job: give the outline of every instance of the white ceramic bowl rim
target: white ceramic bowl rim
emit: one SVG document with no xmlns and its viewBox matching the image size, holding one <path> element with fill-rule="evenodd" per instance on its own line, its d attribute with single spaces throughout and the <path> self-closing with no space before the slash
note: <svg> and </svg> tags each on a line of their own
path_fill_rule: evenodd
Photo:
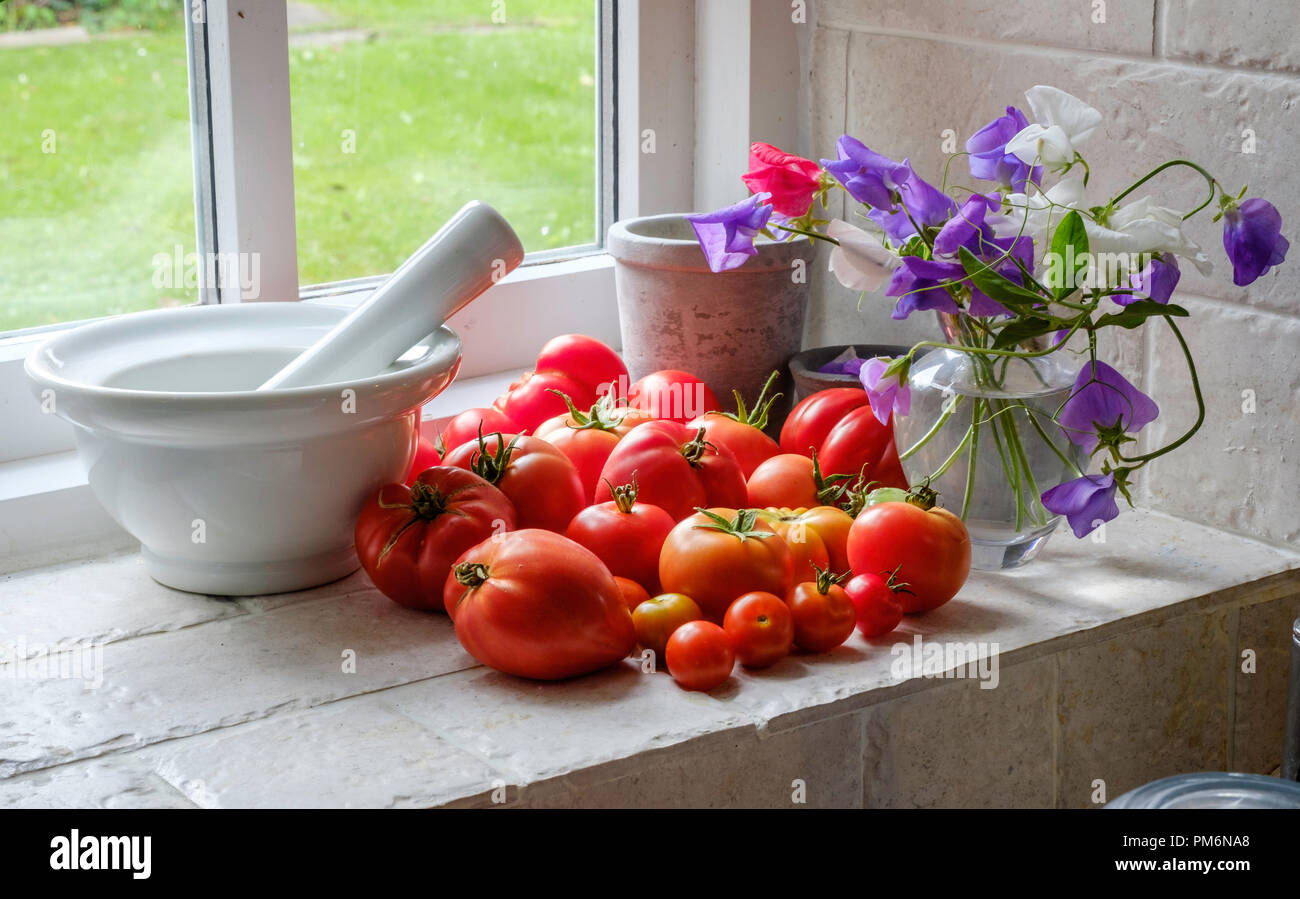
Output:
<svg viewBox="0 0 1300 899">
<path fill-rule="evenodd" d="M 397 386 L 437 371 L 450 369 L 458 359 L 461 347 L 458 335 L 445 326 L 422 339 L 413 349 L 423 348 L 423 352 L 371 377 L 262 392 L 254 389 L 183 391 L 110 386 L 84 379 L 64 376 L 53 361 L 57 353 L 72 344 L 75 353 L 91 355 L 108 351 L 113 341 L 134 336 L 166 319 L 190 316 L 180 320 L 193 329 L 203 317 L 245 318 L 268 325 L 278 317 L 302 318 L 295 326 L 330 328 L 347 314 L 348 309 L 304 302 L 260 302 L 237 304 L 197 306 L 152 310 L 91 322 L 43 341 L 28 355 L 24 371 L 37 385 L 85 398 L 129 399 L 134 403 L 158 402 L 177 412 L 190 405 L 247 400 L 255 404 L 297 400 L 308 401 L 337 396 L 340 390 Z M 94 346 L 95 338 L 105 338 L 104 348 Z M 223 348 L 220 344 L 206 344 L 206 349 Z M 157 359 L 169 358 L 169 354 L 160 354 Z"/>
</svg>

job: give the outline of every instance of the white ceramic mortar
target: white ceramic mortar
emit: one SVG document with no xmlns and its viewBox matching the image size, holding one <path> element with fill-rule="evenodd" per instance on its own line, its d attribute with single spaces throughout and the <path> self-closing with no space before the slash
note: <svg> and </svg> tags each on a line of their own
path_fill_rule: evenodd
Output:
<svg viewBox="0 0 1300 899">
<path fill-rule="evenodd" d="M 385 483 L 403 480 L 416 449 L 419 407 L 452 382 L 460 362 L 460 339 L 442 327 L 379 375 L 330 384 L 258 392 L 255 388 L 342 320 L 347 311 L 306 303 L 252 303 L 150 311 L 92 323 L 48 340 L 31 353 L 25 366 L 38 398 L 72 425 L 93 492 L 113 518 L 142 543 L 144 562 L 154 579 L 182 590 L 219 595 L 246 595 L 302 589 L 343 577 L 359 567 L 352 540 L 355 518 L 369 493 Z"/>
</svg>

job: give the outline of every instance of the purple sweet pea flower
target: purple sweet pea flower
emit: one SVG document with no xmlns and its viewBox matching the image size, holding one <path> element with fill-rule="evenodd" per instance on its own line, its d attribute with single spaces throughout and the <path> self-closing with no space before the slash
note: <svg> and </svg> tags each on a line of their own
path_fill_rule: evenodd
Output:
<svg viewBox="0 0 1300 899">
<path fill-rule="evenodd" d="M 973 252 L 979 253 L 978 247 L 981 237 L 985 243 L 994 239 L 993 229 L 984 223 L 985 216 L 990 212 L 998 212 L 1001 207 L 1001 196 L 995 193 L 987 196 L 979 194 L 972 194 L 956 214 L 946 222 L 934 240 L 933 249 L 936 254 L 945 255 L 956 254 L 960 246 L 965 246 Z"/>
<path fill-rule="evenodd" d="M 904 256 L 900 266 L 894 270 L 884 295 L 900 298 L 891 317 L 897 320 L 906 319 L 913 311 L 935 310 L 954 313 L 960 312 L 958 305 L 947 289 L 938 285 L 945 280 L 959 280 L 965 276 L 960 264 L 931 260 L 925 260 L 915 256 Z"/>
<path fill-rule="evenodd" d="M 945 194 L 916 175 L 909 162 L 905 160 L 904 165 L 910 175 L 898 189 L 903 202 L 920 227 L 937 227 L 943 225 L 957 210 L 955 202 Z M 875 208 L 868 212 L 868 217 L 880 225 L 888 236 L 901 243 L 917 232 L 907 214 L 901 208 L 894 211 Z"/>
<path fill-rule="evenodd" d="M 716 273 L 737 268 L 757 252 L 753 245 L 755 235 L 765 227 L 773 210 L 766 202 L 770 197 L 770 193 L 760 193 L 736 204 L 714 212 L 687 217 L 697 237 L 711 270 Z"/>
<path fill-rule="evenodd" d="M 1159 411 L 1155 402 L 1136 388 L 1114 369 L 1103 362 L 1094 362 L 1091 369 L 1086 363 L 1077 377 L 1071 394 L 1058 416 L 1057 420 L 1068 439 L 1092 453 L 1104 439 L 1112 445 L 1122 435 L 1136 432 L 1158 417 Z"/>
<path fill-rule="evenodd" d="M 1141 300 L 1150 299 L 1158 303 L 1167 304 L 1180 278 L 1180 270 L 1173 255 L 1154 254 L 1140 272 L 1130 275 L 1129 284 L 1134 293 L 1113 294 L 1109 297 L 1118 305 L 1125 306 Z"/>
<path fill-rule="evenodd" d="M 1087 475 L 1062 483 L 1040 495 L 1042 504 L 1047 510 L 1059 515 L 1065 515 L 1072 530 L 1077 538 L 1083 538 L 1100 524 L 1116 518 L 1119 512 L 1115 496 L 1116 488 L 1114 473 L 1102 475 Z"/>
<path fill-rule="evenodd" d="M 845 188 L 854 199 L 874 208 L 892 210 L 894 206 L 892 193 L 900 189 L 911 173 L 910 168 L 904 163 L 899 163 L 871 150 L 858 140 L 846 134 L 839 138 L 836 145 L 838 160 L 821 159 L 821 163 Z"/>
<path fill-rule="evenodd" d="M 988 262 L 1010 251 L 1010 256 L 995 266 L 995 271 L 1015 284 L 1023 286 L 1024 280 L 1020 269 L 1013 260 L 1020 259 L 1027 269 L 1032 271 L 1034 263 L 1033 239 L 1025 236 L 998 238 L 985 238 L 976 234 L 975 246 L 967 247 Z M 978 317 L 1001 316 L 1009 317 L 1013 314 L 1000 303 L 992 299 L 972 285 L 968 313 Z"/>
<path fill-rule="evenodd" d="M 992 181 L 1008 186 L 1013 192 L 1024 193 L 1027 179 L 1037 184 L 1041 180 L 1042 166 L 1031 167 L 1014 155 L 1006 153 L 1005 148 L 1008 141 L 1026 127 L 1028 123 L 1024 114 L 1013 106 L 1007 106 L 1005 115 L 994 120 L 979 130 L 965 144 L 969 157 L 969 165 L 972 176 L 979 179 Z"/>
<path fill-rule="evenodd" d="M 906 368 L 894 372 L 886 376 L 885 371 L 894 360 L 887 357 L 878 357 L 865 361 L 858 376 L 867 394 L 872 411 L 882 426 L 888 424 L 891 412 L 906 417 L 910 411 L 910 388 L 906 381 L 907 373 Z"/>
<path fill-rule="evenodd" d="M 1271 203 L 1260 198 L 1250 198 L 1239 205 L 1231 204 L 1225 208 L 1223 242 L 1226 253 L 1233 264 L 1233 281 L 1238 286 L 1248 286 L 1274 266 L 1282 264 L 1289 248 L 1289 241 L 1280 234 L 1281 220 L 1279 212 Z"/>
</svg>

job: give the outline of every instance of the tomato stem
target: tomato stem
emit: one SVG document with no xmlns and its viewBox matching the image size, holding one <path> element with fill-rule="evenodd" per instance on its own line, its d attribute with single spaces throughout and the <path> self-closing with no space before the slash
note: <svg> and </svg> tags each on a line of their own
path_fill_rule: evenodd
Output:
<svg viewBox="0 0 1300 899">
<path fill-rule="evenodd" d="M 635 469 L 632 474 L 631 483 L 615 487 L 608 479 L 602 479 L 610 489 L 615 503 L 619 512 L 626 514 L 631 513 L 639 493 L 639 489 L 637 481 L 637 472 Z"/>
<path fill-rule="evenodd" d="M 490 572 L 488 566 L 482 563 L 464 562 L 453 567 L 453 575 L 458 583 L 466 587 L 475 588 L 480 586 L 490 578 Z"/>
<path fill-rule="evenodd" d="M 818 566 L 816 562 L 810 561 L 810 565 L 814 568 L 816 575 L 815 583 L 818 593 L 825 595 L 828 593 L 831 586 L 839 584 L 851 574 L 851 571 L 846 571 L 838 575 L 833 574 L 829 566 L 825 569 Z"/>
<path fill-rule="evenodd" d="M 502 480 L 509 465 L 510 459 L 520 435 L 513 436 L 509 444 L 505 444 L 504 435 L 500 432 L 496 432 L 497 448 L 495 455 L 489 453 L 480 421 L 478 432 L 478 452 L 473 453 L 470 464 L 471 471 L 495 486 Z"/>
<path fill-rule="evenodd" d="M 714 512 L 696 506 L 696 512 L 708 518 L 711 522 L 693 525 L 698 529 L 712 529 L 735 536 L 742 542 L 746 539 L 751 538 L 763 539 L 776 536 L 775 532 L 768 530 L 761 530 L 756 528 L 758 509 L 746 509 L 738 510 L 735 518 L 730 521 Z"/>
<path fill-rule="evenodd" d="M 682 455 L 691 466 L 695 468 L 701 467 L 702 460 L 708 448 L 713 448 L 716 452 L 716 446 L 705 439 L 706 429 L 700 426 L 692 440 L 682 446 L 680 451 Z"/>
<path fill-rule="evenodd" d="M 779 370 L 774 370 L 765 383 L 752 408 L 747 409 L 743 398 L 738 390 L 733 390 L 733 395 L 736 401 L 737 407 L 737 413 L 718 413 L 742 424 L 748 424 L 760 430 L 766 429 L 771 408 L 775 401 L 784 395 L 776 392 L 769 398 L 767 394 L 777 380 L 780 374 Z"/>
<path fill-rule="evenodd" d="M 938 493 L 929 486 L 929 477 L 924 482 L 908 491 L 906 502 L 927 511 L 933 508 L 937 503 Z"/>
</svg>

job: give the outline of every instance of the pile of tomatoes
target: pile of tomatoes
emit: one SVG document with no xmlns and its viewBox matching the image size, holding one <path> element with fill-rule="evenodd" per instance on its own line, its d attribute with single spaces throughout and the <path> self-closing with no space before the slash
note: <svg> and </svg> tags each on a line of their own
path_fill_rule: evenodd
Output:
<svg viewBox="0 0 1300 899">
<path fill-rule="evenodd" d="M 856 628 L 868 637 L 888 633 L 906 613 L 936 608 L 957 593 L 969 572 L 970 543 L 961 521 L 938 506 L 927 487 L 908 490 L 889 429 L 876 420 L 861 389 L 832 389 L 810 396 L 793 409 L 776 441 L 765 433 L 775 373 L 751 407 L 736 395 L 736 413 L 724 413 L 704 382 L 685 372 L 660 371 L 629 385 L 624 363 L 610 348 L 588 336 L 567 335 L 545 345 L 536 365 L 489 408 L 469 409 L 449 421 L 434 444 L 422 442 L 408 483 L 387 485 L 367 500 L 355 527 L 358 555 L 377 588 L 402 606 L 448 613 L 463 647 L 482 664 L 531 679 L 559 679 L 595 671 L 627 657 L 638 645 L 687 689 L 710 690 L 729 678 L 737 661 L 751 669 L 769 666 L 794 650 L 823 653 L 844 643 Z"/>
</svg>

